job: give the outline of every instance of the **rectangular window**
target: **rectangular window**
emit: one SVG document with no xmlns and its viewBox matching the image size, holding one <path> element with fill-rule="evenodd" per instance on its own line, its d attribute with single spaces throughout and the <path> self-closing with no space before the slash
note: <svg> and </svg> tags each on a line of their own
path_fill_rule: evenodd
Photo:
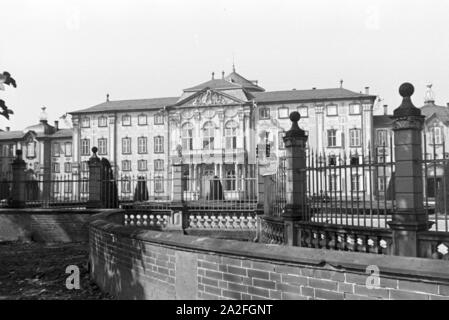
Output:
<svg viewBox="0 0 449 320">
<path fill-rule="evenodd" d="M 305 118 L 309 116 L 308 113 L 308 106 L 302 106 L 298 107 L 298 112 L 300 113 L 301 117 L 301 118 Z"/>
<path fill-rule="evenodd" d="M 282 107 L 278 109 L 278 114 L 279 118 L 288 118 L 289 116 L 289 109 L 286 107 Z"/>
<path fill-rule="evenodd" d="M 143 114 L 142 114 L 138 116 L 138 125 L 147 125 L 147 115 Z"/>
<path fill-rule="evenodd" d="M 122 154 L 131 154 L 131 138 L 127 138 L 122 138 Z"/>
<path fill-rule="evenodd" d="M 351 190 L 354 191 L 360 191 L 360 176 L 357 174 L 353 174 L 351 178 Z"/>
<path fill-rule="evenodd" d="M 81 127 L 84 128 L 89 128 L 90 126 L 90 118 L 88 117 L 83 117 L 81 123 Z"/>
<path fill-rule="evenodd" d="M 131 180 L 128 178 L 124 178 L 121 182 L 121 188 L 123 193 L 130 193 L 131 191 Z"/>
<path fill-rule="evenodd" d="M 36 147 L 36 143 L 34 142 L 29 142 L 27 145 L 26 154 L 28 158 L 34 158 L 36 155 L 35 149 Z"/>
<path fill-rule="evenodd" d="M 129 160 L 123 160 L 122 163 L 122 171 L 131 171 L 131 161 Z"/>
<path fill-rule="evenodd" d="M 147 171 L 147 160 L 138 160 L 138 170 L 141 171 Z"/>
<path fill-rule="evenodd" d="M 155 177 L 154 182 L 154 189 L 156 193 L 162 193 L 164 192 L 164 188 L 163 179 L 162 177 Z"/>
<path fill-rule="evenodd" d="M 72 171 L 72 164 L 69 162 L 65 162 L 64 165 L 64 172 L 67 173 L 71 173 Z"/>
<path fill-rule="evenodd" d="M 442 136 L 442 128 L 440 127 L 432 127 L 430 130 L 430 139 L 429 143 L 437 145 L 438 144 L 442 144 L 443 139 Z"/>
<path fill-rule="evenodd" d="M 164 151 L 164 138 L 161 136 L 157 136 L 155 137 L 154 138 L 154 153 L 163 153 Z"/>
<path fill-rule="evenodd" d="M 350 104 L 349 107 L 349 111 L 350 115 L 359 115 L 361 112 L 360 104 Z"/>
<path fill-rule="evenodd" d="M 387 146 L 387 130 L 377 130 L 376 134 L 376 138 L 377 146 Z"/>
<path fill-rule="evenodd" d="M 138 153 L 141 154 L 146 154 L 148 152 L 147 147 L 147 137 L 139 137 L 138 140 Z"/>
<path fill-rule="evenodd" d="M 90 140 L 88 139 L 82 139 L 81 142 L 81 154 L 85 156 L 88 156 L 90 153 Z"/>
<path fill-rule="evenodd" d="M 159 113 L 154 115 L 154 124 L 156 125 L 160 125 L 164 124 L 164 119 L 163 114 Z"/>
<path fill-rule="evenodd" d="M 86 172 L 90 171 L 89 170 L 89 166 L 88 161 L 83 161 L 81 164 L 81 171 Z"/>
<path fill-rule="evenodd" d="M 52 150 L 53 151 L 52 154 L 53 157 L 59 157 L 60 155 L 61 147 L 60 149 L 60 144 L 58 143 L 53 143 Z"/>
<path fill-rule="evenodd" d="M 329 177 L 329 192 L 338 191 L 337 186 L 337 175 L 335 174 L 330 174 Z"/>
<path fill-rule="evenodd" d="M 72 193 L 72 182 L 70 181 L 64 181 L 64 193 L 68 194 Z"/>
<path fill-rule="evenodd" d="M 88 178 L 83 178 L 81 182 L 81 188 L 80 192 L 85 194 L 89 192 L 88 185 L 88 180 L 89 182 Z"/>
<path fill-rule="evenodd" d="M 386 188 L 386 178 L 384 177 L 379 177 L 378 180 L 378 190 L 381 192 L 385 192 Z"/>
<path fill-rule="evenodd" d="M 359 147 L 361 144 L 361 130 L 359 129 L 352 129 L 349 131 L 350 135 L 350 147 Z"/>
<path fill-rule="evenodd" d="M 269 108 L 261 108 L 259 111 L 259 115 L 260 119 L 269 119 L 270 117 L 270 112 Z"/>
<path fill-rule="evenodd" d="M 129 115 L 123 115 L 122 118 L 122 126 L 131 126 L 131 116 Z"/>
<path fill-rule="evenodd" d="M 53 187 L 53 193 L 57 194 L 57 193 L 61 192 L 59 191 L 60 189 L 60 183 L 56 181 L 52 183 Z"/>
<path fill-rule="evenodd" d="M 164 169 L 164 160 L 160 159 L 156 159 L 155 161 L 154 159 L 154 170 L 157 171 L 163 171 Z"/>
<path fill-rule="evenodd" d="M 229 170 L 227 170 L 226 173 L 225 190 L 231 191 L 235 191 L 236 189 L 236 179 L 235 170 L 233 169 Z"/>
<path fill-rule="evenodd" d="M 283 131 L 278 133 L 278 141 L 279 149 L 285 149 L 284 140 L 283 142 L 283 138 L 285 135 L 285 131 L 284 133 Z"/>
<path fill-rule="evenodd" d="M 328 105 L 326 108 L 327 112 L 327 116 L 337 116 L 338 114 L 338 110 L 337 105 Z"/>
<path fill-rule="evenodd" d="M 100 138 L 102 139 L 98 139 L 98 154 L 101 155 L 107 155 L 107 139 L 105 138 Z"/>
<path fill-rule="evenodd" d="M 329 129 L 331 130 L 327 130 L 328 146 L 329 147 L 336 147 L 337 145 L 337 130 L 333 129 Z"/>
<path fill-rule="evenodd" d="M 108 117 L 102 116 L 98 118 L 98 127 L 107 127 L 107 118 Z"/>
<path fill-rule="evenodd" d="M 59 173 L 60 171 L 60 164 L 58 163 L 52 163 L 52 172 L 55 173 Z"/>
<path fill-rule="evenodd" d="M 64 150 L 66 158 L 67 157 L 71 157 L 72 155 L 72 143 L 70 142 L 66 142 L 65 145 Z"/>
</svg>

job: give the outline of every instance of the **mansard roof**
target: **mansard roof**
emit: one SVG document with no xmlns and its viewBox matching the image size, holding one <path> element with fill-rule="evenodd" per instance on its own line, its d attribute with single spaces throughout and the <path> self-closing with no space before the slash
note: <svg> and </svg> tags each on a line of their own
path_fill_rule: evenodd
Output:
<svg viewBox="0 0 449 320">
<path fill-rule="evenodd" d="M 426 116 L 426 121 L 434 116 L 438 117 L 442 122 L 448 125 L 449 125 L 449 107 L 442 106 L 436 105 L 433 101 L 429 101 L 422 107 L 421 108 L 422 115 Z"/>
<path fill-rule="evenodd" d="M 213 79 L 211 80 L 210 80 L 190 88 L 184 89 L 184 92 L 195 91 L 204 90 L 202 89 L 208 88 L 216 90 L 221 90 L 238 89 L 242 88 L 242 85 L 235 83 L 233 83 L 224 79 Z"/>
<path fill-rule="evenodd" d="M 258 92 L 253 92 L 254 100 L 258 103 L 287 102 L 305 101 L 326 100 L 351 99 L 370 99 L 374 100 L 377 96 L 358 93 L 342 88 L 330 88 L 328 89 L 321 89 L 299 90 L 278 91 Z"/>
<path fill-rule="evenodd" d="M 178 97 L 162 97 L 164 98 L 141 99 L 127 100 L 107 101 L 89 108 L 78 110 L 69 113 L 71 114 L 88 113 L 109 112 L 119 111 L 134 110 L 144 110 L 159 109 L 165 106 L 173 104 L 180 98 Z"/>
</svg>

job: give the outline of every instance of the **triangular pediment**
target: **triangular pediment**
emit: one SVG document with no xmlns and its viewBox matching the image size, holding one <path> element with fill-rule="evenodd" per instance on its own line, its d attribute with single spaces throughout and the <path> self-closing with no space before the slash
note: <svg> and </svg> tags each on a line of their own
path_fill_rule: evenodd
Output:
<svg viewBox="0 0 449 320">
<path fill-rule="evenodd" d="M 241 104 L 247 102 L 240 99 L 229 94 L 214 90 L 209 88 L 206 88 L 202 90 L 179 101 L 176 105 L 179 106 L 188 106 L 190 107 L 207 106 L 232 105 L 237 104 Z"/>
</svg>

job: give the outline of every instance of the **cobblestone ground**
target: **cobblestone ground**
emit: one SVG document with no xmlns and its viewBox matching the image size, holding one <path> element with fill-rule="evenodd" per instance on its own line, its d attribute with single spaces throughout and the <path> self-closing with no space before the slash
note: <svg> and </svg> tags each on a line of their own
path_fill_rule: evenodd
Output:
<svg viewBox="0 0 449 320">
<path fill-rule="evenodd" d="M 0 299 L 60 299 L 64 300 L 73 299 L 92 299 L 99 300 L 110 299 L 112 298 L 102 293 L 98 287 L 90 280 L 87 268 L 88 250 L 86 244 L 60 244 L 54 245 L 30 243 L 31 244 L 15 243 L 0 243 Z M 70 290 L 66 288 L 66 280 L 69 275 L 65 273 L 67 265 L 75 265 L 79 267 L 80 271 L 80 290 Z"/>
</svg>

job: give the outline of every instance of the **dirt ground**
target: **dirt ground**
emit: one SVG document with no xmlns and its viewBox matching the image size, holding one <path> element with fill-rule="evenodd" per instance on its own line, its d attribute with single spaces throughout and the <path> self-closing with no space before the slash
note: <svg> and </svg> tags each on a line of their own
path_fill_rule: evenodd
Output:
<svg viewBox="0 0 449 320">
<path fill-rule="evenodd" d="M 71 299 L 86 300 L 103 300 L 113 298 L 102 293 L 98 287 L 90 280 L 87 268 L 88 253 L 87 244 L 43 244 L 31 243 L 27 244 L 19 243 L 0 243 L 0 300 L 4 299 L 8 300 L 27 299 L 54 299 L 67 300 Z M 65 273 L 66 269 L 68 265 L 75 265 L 79 267 L 80 273 L 80 289 L 76 289 L 70 290 L 66 288 L 66 279 L 71 275 Z"/>
</svg>

